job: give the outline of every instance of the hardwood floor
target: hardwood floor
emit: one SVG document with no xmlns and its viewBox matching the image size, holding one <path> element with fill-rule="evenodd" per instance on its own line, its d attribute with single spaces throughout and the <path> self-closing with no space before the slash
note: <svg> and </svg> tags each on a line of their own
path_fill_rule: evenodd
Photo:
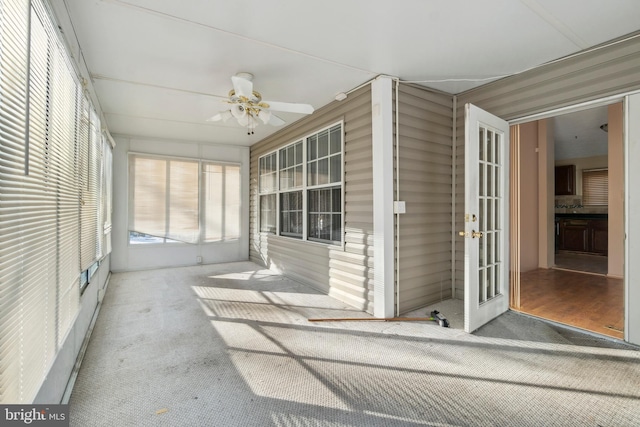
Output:
<svg viewBox="0 0 640 427">
<path fill-rule="evenodd" d="M 617 338 L 623 339 L 624 316 L 623 281 L 619 279 L 609 278 L 604 276 L 552 269 L 538 269 L 521 274 L 521 304 L 520 311 L 561 323 Z"/>
</svg>

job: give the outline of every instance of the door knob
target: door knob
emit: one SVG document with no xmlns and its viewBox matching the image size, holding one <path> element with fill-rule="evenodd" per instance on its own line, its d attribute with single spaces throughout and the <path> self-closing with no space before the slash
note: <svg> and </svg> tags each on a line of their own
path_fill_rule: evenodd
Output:
<svg viewBox="0 0 640 427">
<path fill-rule="evenodd" d="M 476 232 L 474 229 L 471 234 L 472 238 L 482 238 L 483 234 L 482 232 Z"/>
<path fill-rule="evenodd" d="M 468 235 L 469 234 L 464 231 L 459 231 L 459 236 L 460 236 L 464 237 Z"/>
</svg>

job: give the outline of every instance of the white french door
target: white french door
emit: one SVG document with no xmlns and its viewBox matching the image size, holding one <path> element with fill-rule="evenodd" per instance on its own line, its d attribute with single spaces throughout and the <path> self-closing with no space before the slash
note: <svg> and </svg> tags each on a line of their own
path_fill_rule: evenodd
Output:
<svg viewBox="0 0 640 427">
<path fill-rule="evenodd" d="M 509 173 L 508 169 L 509 149 L 509 126 L 507 122 L 471 104 L 466 104 L 465 109 L 465 229 L 459 233 L 465 237 L 465 269 L 464 280 L 465 332 L 472 332 L 509 309 L 509 254 L 508 250 L 509 198 Z"/>
</svg>

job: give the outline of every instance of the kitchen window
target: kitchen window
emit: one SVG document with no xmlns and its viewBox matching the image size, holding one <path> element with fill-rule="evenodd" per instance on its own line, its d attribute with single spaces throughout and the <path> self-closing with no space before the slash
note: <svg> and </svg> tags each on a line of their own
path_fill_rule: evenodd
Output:
<svg viewBox="0 0 640 427">
<path fill-rule="evenodd" d="M 608 169 L 591 169 L 589 170 L 583 170 L 582 174 L 583 200 L 583 205 L 588 206 L 604 206 L 608 205 Z"/>
</svg>

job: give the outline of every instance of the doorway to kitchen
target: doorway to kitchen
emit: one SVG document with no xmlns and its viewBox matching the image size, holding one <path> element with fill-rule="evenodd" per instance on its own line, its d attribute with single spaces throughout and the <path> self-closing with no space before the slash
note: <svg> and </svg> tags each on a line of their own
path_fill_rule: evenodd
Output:
<svg viewBox="0 0 640 427">
<path fill-rule="evenodd" d="M 512 126 L 511 187 L 513 206 L 511 213 L 512 238 L 511 283 L 514 289 L 511 308 L 529 314 L 620 339 L 624 339 L 624 294 L 623 273 L 624 241 L 623 112 L 622 102 L 582 110 Z"/>
</svg>

